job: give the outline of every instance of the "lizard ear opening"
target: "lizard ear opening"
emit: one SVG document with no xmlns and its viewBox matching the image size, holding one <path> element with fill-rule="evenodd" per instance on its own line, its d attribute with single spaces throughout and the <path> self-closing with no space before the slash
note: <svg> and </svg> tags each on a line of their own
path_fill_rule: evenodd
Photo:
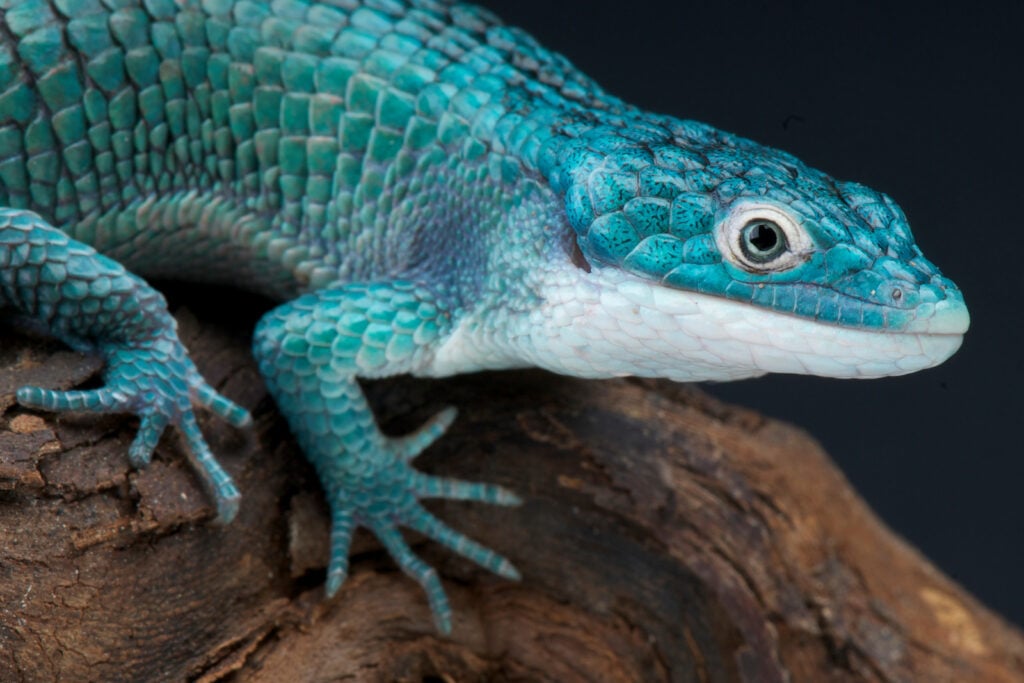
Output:
<svg viewBox="0 0 1024 683">
<path fill-rule="evenodd" d="M 586 259 L 579 245 L 578 240 L 575 235 L 570 237 L 570 258 L 572 263 L 578 268 L 590 274 L 592 267 Z"/>
</svg>

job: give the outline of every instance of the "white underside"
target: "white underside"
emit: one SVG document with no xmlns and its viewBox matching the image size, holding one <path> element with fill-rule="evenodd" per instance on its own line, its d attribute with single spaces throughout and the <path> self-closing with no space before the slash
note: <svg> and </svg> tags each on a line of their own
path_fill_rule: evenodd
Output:
<svg viewBox="0 0 1024 683">
<path fill-rule="evenodd" d="M 870 378 L 910 373 L 942 363 L 960 347 L 968 322 L 966 309 L 940 310 L 916 325 L 913 332 L 878 332 L 837 326 L 707 295 L 661 286 L 613 269 L 600 269 L 588 274 L 578 269 L 563 269 L 548 275 L 542 287 L 545 303 L 526 314 L 492 313 L 485 319 L 466 316 L 422 374 L 443 375 L 480 369 L 532 365 L 580 377 L 649 376 L 685 381 L 741 379 L 772 372 L 847 378 Z"/>
</svg>

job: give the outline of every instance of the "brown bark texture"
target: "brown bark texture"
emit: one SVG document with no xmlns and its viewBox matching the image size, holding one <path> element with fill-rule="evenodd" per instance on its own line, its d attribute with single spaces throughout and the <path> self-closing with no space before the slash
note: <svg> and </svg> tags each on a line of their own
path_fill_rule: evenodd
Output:
<svg viewBox="0 0 1024 683">
<path fill-rule="evenodd" d="M 429 504 L 442 519 L 512 559 L 525 576 L 520 583 L 501 580 L 413 534 L 413 548 L 440 571 L 455 611 L 452 636 L 436 634 L 422 593 L 368 534 L 356 538 L 349 579 L 336 599 L 322 599 L 328 528 L 322 494 L 257 376 L 244 334 L 197 321 L 187 312 L 179 316 L 185 342 L 210 383 L 254 411 L 255 426 L 238 431 L 207 415 L 200 418 L 211 445 L 244 492 L 240 516 L 229 526 L 212 523 L 212 507 L 192 474 L 177 434 L 165 436 L 150 467 L 132 470 L 125 455 L 138 421 L 129 416 L 35 414 L 14 404 L 13 391 L 23 383 L 57 387 L 97 385 L 98 362 L 7 327 L 0 336 L 0 681 L 603 681 L 750 681 L 1024 681 L 1024 639 L 885 527 L 864 504 L 814 441 L 796 428 L 714 400 L 694 388 L 663 382 L 585 381 L 537 372 L 487 373 L 438 381 L 397 378 L 367 386 L 386 432 L 407 432 L 445 404 L 460 407 L 454 427 L 417 462 L 425 471 L 504 484 L 526 500 L 513 510 L 452 502 Z"/>
</svg>

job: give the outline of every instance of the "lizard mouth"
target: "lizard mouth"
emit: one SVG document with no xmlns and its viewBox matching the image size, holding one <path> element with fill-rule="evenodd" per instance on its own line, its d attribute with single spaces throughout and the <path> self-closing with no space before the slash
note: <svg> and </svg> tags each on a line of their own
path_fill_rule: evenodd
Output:
<svg viewBox="0 0 1024 683">
<path fill-rule="evenodd" d="M 848 326 L 747 306 L 743 323 L 735 322 L 736 313 L 727 311 L 735 302 L 720 300 L 699 303 L 707 315 L 723 320 L 724 327 L 735 332 L 748 328 L 736 337 L 746 342 L 755 366 L 766 372 L 808 374 L 839 378 L 867 379 L 908 374 L 940 365 L 957 352 L 970 325 L 970 315 L 959 291 L 954 290 L 941 302 L 919 305 L 911 321 L 900 327 L 873 329 Z"/>
<path fill-rule="evenodd" d="M 838 335 L 848 337 L 851 343 L 855 343 L 864 335 L 860 342 L 865 344 L 865 348 L 873 348 L 880 352 L 878 370 L 873 362 L 860 367 L 857 373 L 847 376 L 857 378 L 871 378 L 907 374 L 939 365 L 952 356 L 962 345 L 964 336 L 970 325 L 970 315 L 959 291 L 953 290 L 947 298 L 934 304 L 923 304 L 916 309 L 914 319 L 902 328 L 876 331 L 847 330 Z"/>
<path fill-rule="evenodd" d="M 958 289 L 949 288 L 944 299 L 909 310 L 905 319 L 888 327 L 848 326 L 762 307 L 714 295 L 660 285 L 606 268 L 585 274 L 581 272 L 548 292 L 542 335 L 535 343 L 549 347 L 557 362 L 545 362 L 542 354 L 535 362 L 552 370 L 589 377 L 632 375 L 663 377 L 680 381 L 721 381 L 774 373 L 804 374 L 838 378 L 873 378 L 906 374 L 939 365 L 959 350 L 970 319 Z"/>
<path fill-rule="evenodd" d="M 939 365 L 952 356 L 961 346 L 970 321 L 966 306 L 957 292 L 951 298 L 927 307 L 903 327 L 877 329 L 850 327 L 760 308 L 715 297 L 689 294 L 685 297 L 697 305 L 708 322 L 717 321 L 722 337 L 717 345 L 722 351 L 739 343 L 742 347 L 734 360 L 740 367 L 745 359 L 759 375 L 765 372 L 816 375 L 837 378 L 867 379 L 908 374 Z"/>
<path fill-rule="evenodd" d="M 958 336 L 962 337 L 968 330 L 970 323 L 970 317 L 966 306 L 960 296 L 948 298 L 930 306 L 934 307 L 922 311 L 920 307 L 914 320 L 904 329 L 902 333 L 929 335 Z"/>
</svg>

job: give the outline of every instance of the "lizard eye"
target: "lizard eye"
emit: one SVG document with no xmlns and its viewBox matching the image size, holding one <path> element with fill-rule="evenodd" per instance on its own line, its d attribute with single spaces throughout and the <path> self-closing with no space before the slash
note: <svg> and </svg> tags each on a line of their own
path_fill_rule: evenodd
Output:
<svg viewBox="0 0 1024 683">
<path fill-rule="evenodd" d="M 754 219 L 741 229 L 740 247 L 744 255 L 750 262 L 763 264 L 771 262 L 788 248 L 786 237 L 781 228 L 772 221 L 764 219 Z"/>
<path fill-rule="evenodd" d="M 742 269 L 754 273 L 780 272 L 793 268 L 803 261 L 806 254 L 812 247 L 811 240 L 802 226 L 782 207 L 775 204 L 751 201 L 744 201 L 734 206 L 716 230 L 716 241 L 723 256 Z"/>
</svg>

